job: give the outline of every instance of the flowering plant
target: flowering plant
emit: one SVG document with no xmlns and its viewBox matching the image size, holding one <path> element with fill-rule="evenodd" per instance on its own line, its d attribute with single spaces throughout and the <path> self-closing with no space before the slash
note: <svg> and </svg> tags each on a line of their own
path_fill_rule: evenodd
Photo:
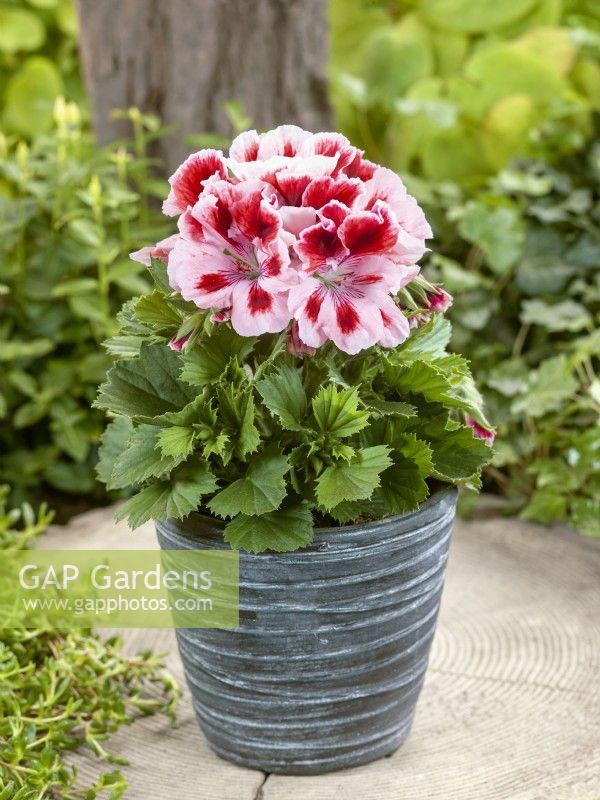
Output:
<svg viewBox="0 0 600 800">
<path fill-rule="evenodd" d="M 206 149 L 189 157 L 171 178 L 164 213 L 178 217 L 178 233 L 131 256 L 148 265 L 155 287 L 152 293 L 128 302 L 120 313 L 121 333 L 106 344 L 119 359 L 101 389 L 96 405 L 116 416 L 105 432 L 97 474 L 111 489 L 135 487 L 137 492 L 120 511 L 134 527 L 149 519 L 181 518 L 200 508 L 225 520 L 224 537 L 234 547 L 252 551 L 297 549 L 310 543 L 314 524 L 340 524 L 398 514 L 417 508 L 438 482 L 475 485 L 494 437 L 465 359 L 445 351 L 451 328 L 441 315 L 452 301 L 448 293 L 422 279 L 417 264 L 432 233 L 420 208 L 395 173 L 369 162 L 345 137 L 334 133 L 312 134 L 290 125 L 259 135 L 253 130 L 237 136 L 226 159 L 220 151 Z"/>
</svg>

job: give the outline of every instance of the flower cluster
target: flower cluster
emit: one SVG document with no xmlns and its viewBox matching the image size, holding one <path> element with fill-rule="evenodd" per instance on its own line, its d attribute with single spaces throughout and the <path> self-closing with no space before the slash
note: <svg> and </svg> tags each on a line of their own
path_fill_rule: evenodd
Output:
<svg viewBox="0 0 600 800">
<path fill-rule="evenodd" d="M 163 206 L 164 214 L 178 217 L 178 233 L 131 256 L 148 264 L 151 256 L 167 261 L 170 286 L 201 309 L 213 309 L 215 321 L 229 320 L 236 333 L 247 336 L 290 330 L 290 349 L 297 354 L 309 354 L 329 340 L 350 355 L 376 344 L 394 348 L 409 336 L 411 314 L 402 307 L 396 294 L 416 277 L 431 230 L 420 207 L 396 174 L 367 160 L 344 136 L 336 133 L 310 133 L 289 124 L 261 135 L 251 130 L 233 140 L 228 159 L 220 151 L 209 149 L 191 155 L 170 178 L 170 192 Z"/>
</svg>

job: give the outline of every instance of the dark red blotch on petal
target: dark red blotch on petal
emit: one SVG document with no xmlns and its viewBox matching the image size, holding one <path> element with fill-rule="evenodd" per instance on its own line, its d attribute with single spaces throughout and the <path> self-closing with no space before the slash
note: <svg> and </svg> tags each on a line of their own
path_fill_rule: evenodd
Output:
<svg viewBox="0 0 600 800">
<path fill-rule="evenodd" d="M 359 316 L 352 304 L 346 301 L 340 301 L 336 308 L 336 317 L 338 325 L 343 334 L 350 334 L 359 328 Z"/>
<path fill-rule="evenodd" d="M 305 312 L 308 319 L 313 323 L 317 322 L 323 299 L 321 292 L 318 290 L 309 296 L 309 297 L 305 305 Z"/>
<path fill-rule="evenodd" d="M 218 291 L 230 285 L 231 281 L 222 273 L 210 273 L 202 275 L 196 284 L 196 289 L 209 293 Z"/>
<path fill-rule="evenodd" d="M 248 298 L 248 308 L 253 315 L 269 312 L 272 308 L 273 304 L 273 299 L 271 294 L 254 282 L 249 289 Z"/>
</svg>

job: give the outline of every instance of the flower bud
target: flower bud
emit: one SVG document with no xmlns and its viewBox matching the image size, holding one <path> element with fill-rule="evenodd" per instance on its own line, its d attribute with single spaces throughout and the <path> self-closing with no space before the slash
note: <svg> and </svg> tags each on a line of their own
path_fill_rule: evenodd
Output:
<svg viewBox="0 0 600 800">
<path fill-rule="evenodd" d="M 294 321 L 288 335 L 288 349 L 291 354 L 298 357 L 313 356 L 316 352 L 316 348 L 306 345 L 299 336 L 299 326 L 297 321 Z"/>
<path fill-rule="evenodd" d="M 491 447 L 494 443 L 496 434 L 496 431 L 492 429 L 488 429 L 479 424 L 473 417 L 466 415 L 465 420 L 466 424 L 472 429 L 474 437 L 483 440 L 485 444 Z"/>
</svg>

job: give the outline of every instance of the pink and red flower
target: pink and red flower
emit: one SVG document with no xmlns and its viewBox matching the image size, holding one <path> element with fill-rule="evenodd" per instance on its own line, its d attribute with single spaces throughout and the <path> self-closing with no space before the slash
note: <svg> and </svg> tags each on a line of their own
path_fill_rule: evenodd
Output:
<svg viewBox="0 0 600 800">
<path fill-rule="evenodd" d="M 290 124 L 262 134 L 248 130 L 234 139 L 227 159 L 219 150 L 204 150 L 189 157 L 170 179 L 170 192 L 162 208 L 167 215 L 179 215 L 179 234 L 131 256 L 148 264 L 150 257 L 166 260 L 171 287 L 187 300 L 213 312 L 213 319 L 229 322 L 241 336 L 288 330 L 291 351 L 306 356 L 329 340 L 345 352 L 354 353 L 376 344 L 393 348 L 409 335 L 409 320 L 394 296 L 420 272 L 417 263 L 426 250 L 425 241 L 433 235 L 422 211 L 397 175 L 364 159 L 362 152 L 339 133 L 310 133 Z"/>
</svg>

